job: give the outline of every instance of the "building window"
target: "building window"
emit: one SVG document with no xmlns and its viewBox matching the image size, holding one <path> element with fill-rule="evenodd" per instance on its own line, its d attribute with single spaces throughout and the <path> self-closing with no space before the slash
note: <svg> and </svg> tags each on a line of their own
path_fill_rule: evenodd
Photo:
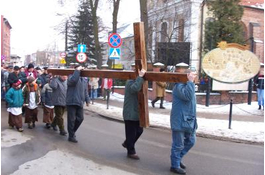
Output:
<svg viewBox="0 0 265 175">
<path fill-rule="evenodd" d="M 165 22 L 163 22 L 161 28 L 161 42 L 166 42 L 167 32 L 167 23 Z"/>
</svg>

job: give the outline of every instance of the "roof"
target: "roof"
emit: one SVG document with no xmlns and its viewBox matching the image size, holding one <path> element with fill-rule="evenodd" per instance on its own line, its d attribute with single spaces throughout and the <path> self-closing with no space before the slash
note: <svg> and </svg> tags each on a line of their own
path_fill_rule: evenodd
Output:
<svg viewBox="0 0 265 175">
<path fill-rule="evenodd" d="M 117 34 L 119 34 L 122 39 L 130 37 L 133 37 L 134 35 L 133 23 L 125 23 L 127 24 L 123 24 L 121 27 L 117 28 Z M 105 33 L 101 33 L 100 41 L 104 42 L 108 42 L 108 35 Z"/>
<path fill-rule="evenodd" d="M 12 28 L 10 24 L 6 18 L 3 18 L 3 21 L 11 30 Z"/>
<path fill-rule="evenodd" d="M 126 38 L 134 36 L 133 25 L 133 23 L 129 23 L 125 24 L 117 29 L 117 33 L 122 37 L 120 38 Z"/>
<path fill-rule="evenodd" d="M 261 9 L 264 9 L 264 0 L 241 0 L 241 3 L 240 4 L 244 6 L 249 7 Z"/>
</svg>

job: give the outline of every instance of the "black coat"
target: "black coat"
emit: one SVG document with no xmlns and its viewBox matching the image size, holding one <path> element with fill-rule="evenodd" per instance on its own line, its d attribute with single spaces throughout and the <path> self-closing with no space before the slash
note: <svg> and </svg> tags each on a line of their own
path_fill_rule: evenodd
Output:
<svg viewBox="0 0 265 175">
<path fill-rule="evenodd" d="M 8 82 L 10 85 L 11 88 L 12 86 L 12 84 L 15 83 L 20 79 L 22 82 L 22 86 L 21 86 L 22 88 L 24 84 L 27 83 L 27 78 L 25 73 L 23 72 L 19 72 L 19 74 L 17 75 L 13 72 L 9 74 L 8 77 Z"/>
</svg>

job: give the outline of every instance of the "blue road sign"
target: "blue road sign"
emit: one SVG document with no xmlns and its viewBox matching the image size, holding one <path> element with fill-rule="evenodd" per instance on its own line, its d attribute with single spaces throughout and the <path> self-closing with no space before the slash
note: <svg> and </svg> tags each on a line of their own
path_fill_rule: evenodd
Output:
<svg viewBox="0 0 265 175">
<path fill-rule="evenodd" d="M 109 54 L 109 58 L 112 59 L 120 59 L 120 48 L 110 48 Z"/>
<path fill-rule="evenodd" d="M 86 45 L 84 44 L 78 44 L 78 53 L 85 53 L 86 51 Z"/>
</svg>

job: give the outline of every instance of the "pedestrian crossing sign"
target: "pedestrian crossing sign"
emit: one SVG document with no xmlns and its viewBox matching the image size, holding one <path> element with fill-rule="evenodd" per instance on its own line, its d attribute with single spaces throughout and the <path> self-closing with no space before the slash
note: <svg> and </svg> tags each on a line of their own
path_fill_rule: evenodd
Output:
<svg viewBox="0 0 265 175">
<path fill-rule="evenodd" d="M 63 57 L 60 61 L 61 64 L 66 64 L 66 62 L 64 58 Z"/>
<path fill-rule="evenodd" d="M 120 48 L 110 48 L 109 57 L 111 59 L 120 59 Z"/>
</svg>

